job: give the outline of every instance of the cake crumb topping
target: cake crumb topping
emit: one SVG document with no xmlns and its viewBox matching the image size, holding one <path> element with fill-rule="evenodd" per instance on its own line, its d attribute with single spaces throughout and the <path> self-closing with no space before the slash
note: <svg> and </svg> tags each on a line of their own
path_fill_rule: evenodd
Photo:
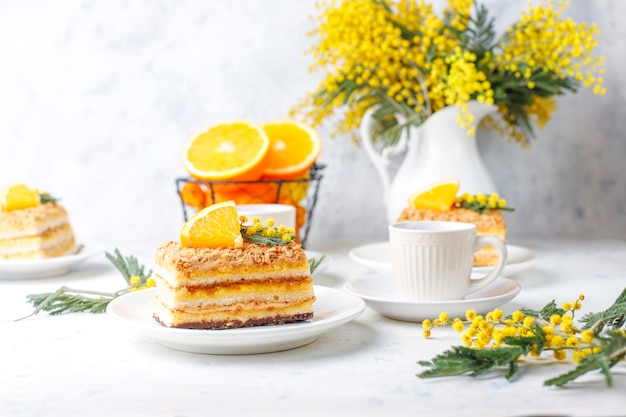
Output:
<svg viewBox="0 0 626 417">
<path fill-rule="evenodd" d="M 285 264 L 296 265 L 306 262 L 306 255 L 300 244 L 293 242 L 285 245 L 267 246 L 245 241 L 242 248 L 229 247 L 223 248 L 190 248 L 182 247 L 179 242 L 171 241 L 163 244 L 156 249 L 155 264 L 169 269 L 191 273 L 199 271 L 223 270 L 235 267 L 243 267 L 250 265 L 270 264 L 279 260 Z"/>
<path fill-rule="evenodd" d="M 403 210 L 397 221 L 430 220 L 453 221 L 461 222 L 474 223 L 479 225 L 484 228 L 495 227 L 505 227 L 505 222 L 503 214 L 500 210 L 489 210 L 484 214 L 462 207 L 456 208 L 446 212 L 437 212 L 430 210 L 418 209 L 409 207 Z"/>
<path fill-rule="evenodd" d="M 67 213 L 65 209 L 62 205 L 55 203 L 45 203 L 38 206 L 24 209 L 7 212 L 0 212 L 0 231 L 6 231 L 21 230 L 28 227 L 31 227 L 55 217 L 67 216 Z"/>
</svg>

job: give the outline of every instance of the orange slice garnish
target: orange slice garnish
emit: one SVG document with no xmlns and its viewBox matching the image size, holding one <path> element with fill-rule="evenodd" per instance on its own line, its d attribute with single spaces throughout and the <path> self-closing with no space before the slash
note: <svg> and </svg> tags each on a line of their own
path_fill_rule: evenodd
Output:
<svg viewBox="0 0 626 417">
<path fill-rule="evenodd" d="M 20 183 L 21 184 L 13 184 L 5 187 L 0 196 L 0 206 L 4 212 L 24 209 L 39 206 L 40 204 L 40 196 L 38 190 L 31 189 L 25 185 Z"/>
<path fill-rule="evenodd" d="M 181 231 L 180 237 L 182 246 L 195 248 L 204 247 L 210 248 L 231 247 L 242 247 L 243 241 L 240 230 L 239 217 L 236 210 L 234 201 L 227 201 L 211 205 L 199 211 L 186 222 Z"/>
<path fill-rule="evenodd" d="M 426 209 L 438 211 L 449 211 L 452 207 L 455 201 L 459 188 L 459 180 L 455 178 L 438 181 L 424 187 L 412 194 L 409 198 L 409 205 L 411 208 L 422 209 Z"/>
</svg>

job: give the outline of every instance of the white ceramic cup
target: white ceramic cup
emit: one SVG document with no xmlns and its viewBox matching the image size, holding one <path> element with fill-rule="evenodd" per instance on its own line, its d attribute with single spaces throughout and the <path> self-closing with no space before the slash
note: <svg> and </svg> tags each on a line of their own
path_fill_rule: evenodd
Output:
<svg viewBox="0 0 626 417">
<path fill-rule="evenodd" d="M 390 224 L 389 229 L 392 271 L 400 299 L 406 300 L 429 301 L 461 300 L 467 295 L 487 286 L 499 277 L 506 263 L 507 253 L 506 245 L 501 239 L 491 236 L 476 236 L 476 225 L 468 223 L 441 221 L 417 221 Z M 498 254 L 498 262 L 490 272 L 479 278 L 471 278 L 474 255 L 481 247 L 489 245 L 495 247 Z"/>
<path fill-rule="evenodd" d="M 283 204 L 244 204 L 240 205 L 236 205 L 236 209 L 239 215 L 244 215 L 248 218 L 248 222 L 244 225 L 252 225 L 253 218 L 259 218 L 264 224 L 269 219 L 273 219 L 275 222 L 275 226 L 283 225 L 287 227 L 291 227 L 295 229 L 296 221 L 296 211 L 295 206 Z"/>
</svg>

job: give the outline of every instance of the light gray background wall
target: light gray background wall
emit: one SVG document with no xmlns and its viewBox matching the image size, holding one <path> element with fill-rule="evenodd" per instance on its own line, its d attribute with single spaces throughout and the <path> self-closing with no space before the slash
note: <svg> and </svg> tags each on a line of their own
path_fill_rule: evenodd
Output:
<svg viewBox="0 0 626 417">
<path fill-rule="evenodd" d="M 175 1 L 79 0 L 1 0 L 0 11 L 0 186 L 19 180 L 62 196 L 80 240 L 146 240 L 156 242 L 177 237 L 183 219 L 173 180 L 186 174 L 179 159 L 184 142 L 210 124 L 223 119 L 244 118 L 256 121 L 285 116 L 297 99 L 316 85 L 319 76 L 306 73 L 311 58 L 303 53 L 312 40 L 305 36 L 310 27 L 308 16 L 315 12 L 313 0 L 179 0 Z M 594 96 L 586 91 L 561 98 L 552 122 L 539 136 L 531 150 L 524 150 L 491 132 L 479 131 L 479 147 L 502 195 L 518 210 L 506 216 L 511 236 L 564 236 L 623 239 L 626 235 L 626 105 L 626 82 L 624 45 L 626 26 L 619 24 L 626 13 L 626 2 L 619 0 L 574 0 L 568 14 L 578 20 L 596 21 L 601 29 L 599 52 L 606 55 L 606 97 Z M 386 238 L 386 227 L 379 180 L 363 151 L 346 137 L 330 140 L 330 125 L 320 129 L 325 145 L 319 162 L 327 164 L 309 246 L 335 239 L 373 241 Z M 510 24 L 527 2 L 516 0 L 489 0 L 500 27 Z"/>
</svg>

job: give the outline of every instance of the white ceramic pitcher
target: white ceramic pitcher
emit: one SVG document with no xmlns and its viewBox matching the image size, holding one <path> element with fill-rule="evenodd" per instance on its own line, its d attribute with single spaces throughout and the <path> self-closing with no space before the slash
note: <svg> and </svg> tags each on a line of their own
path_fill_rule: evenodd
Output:
<svg viewBox="0 0 626 417">
<path fill-rule="evenodd" d="M 442 179 L 453 178 L 460 179 L 460 192 L 491 194 L 497 192 L 494 182 L 486 169 L 478 151 L 475 135 L 468 135 L 468 128 L 462 128 L 457 121 L 461 109 L 455 106 L 448 106 L 434 113 L 419 127 L 410 127 L 408 137 L 404 137 L 396 147 L 380 153 L 376 150 L 371 133 L 374 122 L 372 117 L 373 109 L 367 110 L 361 122 L 360 129 L 362 142 L 365 150 L 380 176 L 383 186 L 383 198 L 386 205 L 388 222 L 394 224 L 404 208 L 408 207 L 408 197 L 422 187 Z M 495 111 L 497 107 L 471 100 L 468 104 L 470 112 L 474 117 L 473 127 L 477 126 L 481 119 L 488 114 Z M 406 149 L 406 154 L 392 181 L 389 172 L 390 157 Z"/>
</svg>

